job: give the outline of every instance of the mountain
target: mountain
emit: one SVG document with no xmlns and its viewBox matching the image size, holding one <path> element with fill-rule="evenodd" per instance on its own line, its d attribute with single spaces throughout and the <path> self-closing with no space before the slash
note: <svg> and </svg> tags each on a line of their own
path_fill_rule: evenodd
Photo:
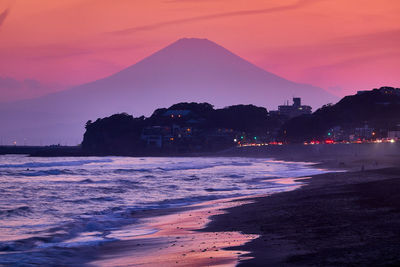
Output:
<svg viewBox="0 0 400 267">
<path fill-rule="evenodd" d="M 125 112 L 138 116 L 143 114 L 148 116 L 154 108 L 169 106 L 174 103 L 181 102 L 209 102 L 217 107 L 221 107 L 235 104 L 253 104 L 273 109 L 294 96 L 302 97 L 304 103 L 316 108 L 337 99 L 320 88 L 292 82 L 268 72 L 252 64 L 215 43 L 205 39 L 184 38 L 179 40 L 137 63 L 117 73 L 105 78 L 60 92 L 35 99 L 4 105 L 0 109 L 0 136 L 6 144 L 15 139 L 19 142 L 42 144 L 65 142 L 79 143 L 82 139 L 85 122 L 116 113 Z"/>
</svg>

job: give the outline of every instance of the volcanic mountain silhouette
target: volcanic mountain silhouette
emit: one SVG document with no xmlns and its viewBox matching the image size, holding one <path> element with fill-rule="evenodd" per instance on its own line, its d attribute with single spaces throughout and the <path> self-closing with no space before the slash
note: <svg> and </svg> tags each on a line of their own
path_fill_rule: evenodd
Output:
<svg viewBox="0 0 400 267">
<path fill-rule="evenodd" d="M 304 84 L 295 83 L 268 72 L 254 65 L 215 43 L 206 39 L 185 38 L 177 41 L 137 63 L 119 72 L 108 77 L 63 91 L 35 99 L 23 101 L 4 106 L 0 112 L 0 136 L 6 141 L 26 139 L 28 143 L 38 143 L 79 142 L 83 136 L 85 122 L 116 113 L 127 112 L 135 116 L 150 115 L 153 110 L 160 107 L 167 107 L 178 102 L 208 102 L 218 107 L 222 107 L 235 104 L 253 104 L 273 109 L 295 96 L 301 97 L 304 103 L 316 108 L 328 103 L 336 101 L 336 98 L 320 88 Z"/>
</svg>

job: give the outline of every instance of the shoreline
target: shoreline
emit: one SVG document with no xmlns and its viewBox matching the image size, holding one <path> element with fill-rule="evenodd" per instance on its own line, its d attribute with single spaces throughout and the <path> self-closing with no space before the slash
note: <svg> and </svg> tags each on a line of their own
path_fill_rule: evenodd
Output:
<svg viewBox="0 0 400 267">
<path fill-rule="evenodd" d="M 152 266 L 156 265 L 167 266 L 236 266 L 240 261 L 248 258 L 248 251 L 241 247 L 259 236 L 258 235 L 246 234 L 228 229 L 210 232 L 206 230 L 213 217 L 225 214 L 228 209 L 252 203 L 258 198 L 262 198 L 276 193 L 260 195 L 253 195 L 231 198 L 225 198 L 171 209 L 143 211 L 133 215 L 139 220 L 138 224 L 127 226 L 119 231 L 131 235 L 125 239 L 103 245 L 95 253 L 95 257 L 88 262 L 88 266 Z M 138 227 L 157 230 L 144 235 L 132 236 Z M 282 178 L 282 182 L 291 184 L 297 180 L 302 182 L 309 177 L 299 177 L 297 178 Z M 304 184 L 290 185 L 285 192 L 295 190 Z M 229 249 L 233 246 L 239 249 Z"/>
<path fill-rule="evenodd" d="M 254 199 L 254 202 L 236 207 L 228 208 L 226 213 L 212 217 L 211 221 L 203 231 L 216 232 L 222 231 L 227 228 L 247 234 L 259 235 L 259 237 L 243 245 L 229 249 L 250 251 L 248 259 L 240 260 L 238 266 L 307 266 L 311 265 L 326 266 L 358 265 L 367 266 L 383 266 L 400 264 L 400 245 L 397 244 L 400 239 L 400 184 L 400 168 L 396 168 L 392 161 L 377 166 L 371 161 L 369 165 L 363 160 L 364 171 L 357 170 L 360 164 L 358 161 L 346 162 L 347 172 L 332 172 L 313 176 L 305 181 L 305 185 L 296 190 Z M 315 166 L 333 166 L 323 161 Z"/>
<path fill-rule="evenodd" d="M 132 157 L 250 157 L 254 158 L 263 157 L 267 157 L 292 161 L 319 161 L 322 159 L 340 160 L 343 156 L 355 158 L 370 158 L 373 156 L 400 156 L 400 142 L 395 143 L 388 143 L 336 144 L 318 144 L 314 145 L 294 144 L 240 147 L 233 147 L 218 151 L 179 152 L 175 152 L 159 150 L 147 150 L 134 152 L 125 154 L 117 153 L 96 153 L 84 150 L 79 146 L 0 146 L 0 155 L 13 154 L 24 154 L 33 157 L 101 157 L 111 156 Z"/>
<path fill-rule="evenodd" d="M 271 194 L 253 195 L 213 200 L 176 208 L 156 210 L 145 210 L 133 215 L 138 220 L 138 224 L 130 225 L 119 230 L 128 233 L 128 238 L 104 244 L 94 253 L 94 257 L 87 260 L 87 266 L 152 266 L 156 265 L 165 266 L 234 266 L 238 264 L 240 259 L 247 259 L 248 250 L 239 249 L 230 249 L 231 245 L 239 248 L 259 236 L 258 235 L 246 234 L 228 229 L 216 232 L 204 231 L 214 216 L 225 214 L 228 209 L 252 203 L 258 198 L 266 197 L 278 193 L 269 193 Z M 157 230 L 149 233 L 135 236 L 133 235 L 139 228 Z M 310 177 L 300 177 L 298 178 L 282 178 L 284 183 L 290 183 L 294 181 L 307 179 Z M 295 190 L 303 185 L 301 184 L 288 186 L 287 191 Z"/>
<path fill-rule="evenodd" d="M 238 258 L 246 254 L 246 251 L 238 250 L 226 250 L 225 247 L 243 245 L 258 236 L 228 231 L 213 233 L 200 231 L 211 221 L 210 217 L 225 213 L 226 209 L 252 202 L 255 197 L 263 197 L 259 196 L 230 198 L 215 200 L 168 210 L 158 210 L 141 213 L 138 217 L 140 221 L 140 225 L 131 225 L 120 230 L 122 232 L 127 232 L 130 236 L 119 241 L 103 245 L 94 253 L 98 256 L 88 262 L 89 266 L 146 266 L 158 265 L 163 266 L 233 266 L 238 262 Z M 138 230 L 138 226 L 157 230 L 147 234 L 135 236 L 131 234 Z"/>
<path fill-rule="evenodd" d="M 400 179 L 394 180 L 400 173 L 400 169 L 393 168 L 399 160 L 391 155 L 381 155 L 378 164 L 374 154 L 362 154 L 354 159 L 353 155 L 345 155 L 338 160 L 335 155 L 320 157 L 318 162 L 315 156 L 298 155 L 295 159 L 293 154 L 276 156 L 274 160 L 316 162 L 315 167 L 331 170 L 331 172 L 310 176 L 298 189 L 264 196 L 247 196 L 243 198 L 244 204 L 239 202 L 232 206 L 220 206 L 217 213 L 210 211 L 211 207 L 206 208 L 207 213 L 200 215 L 208 218 L 199 225 L 194 225 L 189 229 L 178 229 L 175 233 L 184 245 L 197 246 L 201 243 L 209 245 L 206 241 L 181 239 L 189 233 L 198 232 L 221 238 L 222 242 L 216 249 L 233 253 L 226 257 L 208 258 L 212 261 L 201 262 L 208 256 L 201 250 L 191 250 L 191 253 L 173 252 L 178 262 L 164 259 L 163 264 L 170 265 L 193 266 L 193 265 L 250 266 L 280 265 L 289 266 L 320 265 L 386 265 L 400 262 L 400 247 L 390 245 L 400 239 L 400 232 L 392 231 L 390 225 L 394 223 L 400 230 L 400 214 L 386 209 L 391 209 L 392 201 L 386 199 L 385 192 L 389 192 L 400 199 L 393 188 L 400 190 Z M 133 259 L 132 244 L 125 247 L 124 259 Z M 232 233 L 239 234 L 234 240 L 241 240 L 241 244 L 230 242 Z M 381 194 L 374 194 L 373 189 L 382 187 Z M 168 215 L 178 219 L 182 212 Z M 155 216 L 159 219 L 158 224 L 165 220 L 162 216 Z M 196 212 L 189 207 L 184 213 Z M 383 224 L 386 230 L 376 229 Z M 166 251 L 168 254 L 168 244 L 164 243 Z M 347 170 L 345 172 L 335 172 L 339 169 Z M 239 239 L 242 235 L 250 238 Z M 100 266 L 112 266 L 105 264 L 100 264 Z M 228 199 L 222 201 L 229 204 Z M 173 222 L 179 224 L 179 219 Z M 110 258 L 112 264 L 115 258 Z M 393 251 L 386 254 L 386 250 Z M 378 219 L 383 216 L 385 220 Z M 381 208 L 380 203 L 385 203 Z M 370 197 L 375 198 L 371 202 Z"/>
</svg>

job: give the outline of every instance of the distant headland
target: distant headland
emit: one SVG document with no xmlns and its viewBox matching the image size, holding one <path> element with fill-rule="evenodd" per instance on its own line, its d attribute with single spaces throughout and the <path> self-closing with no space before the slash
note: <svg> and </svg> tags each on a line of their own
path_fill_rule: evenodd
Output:
<svg viewBox="0 0 400 267">
<path fill-rule="evenodd" d="M 292 105 L 287 104 L 280 106 L 276 111 L 269 111 L 265 108 L 252 105 L 237 105 L 216 109 L 210 103 L 179 103 L 166 108 L 156 109 L 150 117 L 134 117 L 125 113 L 121 113 L 87 122 L 82 144 L 77 147 L 66 147 L 56 146 L 44 148 L 32 148 L 28 154 L 49 155 L 136 155 L 140 156 L 163 155 L 187 155 L 199 153 L 213 153 L 236 147 L 296 144 L 376 143 L 385 142 L 396 142 L 400 136 L 400 88 L 382 87 L 367 91 L 359 91 L 356 95 L 347 96 L 335 104 L 326 105 L 312 113 L 311 107 L 301 104 L 301 98 L 295 98 Z M 0 149 L 0 154 L 13 149 L 9 147 Z M 27 151 L 27 148 L 19 147 L 18 151 Z"/>
</svg>

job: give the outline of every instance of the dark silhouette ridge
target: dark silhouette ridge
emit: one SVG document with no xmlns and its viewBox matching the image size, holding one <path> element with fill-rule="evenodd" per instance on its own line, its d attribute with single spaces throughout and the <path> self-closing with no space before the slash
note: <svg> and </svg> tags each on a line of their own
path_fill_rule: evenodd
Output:
<svg viewBox="0 0 400 267">
<path fill-rule="evenodd" d="M 270 116 L 265 108 L 252 105 L 239 105 L 231 106 L 221 109 L 215 109 L 209 103 L 195 103 L 179 103 L 167 108 L 156 109 L 150 118 L 141 117 L 136 118 L 125 113 L 117 114 L 102 119 L 98 119 L 94 122 L 90 121 L 86 122 L 86 130 L 82 144 L 83 150 L 88 154 L 106 154 L 125 155 L 153 153 L 164 153 L 168 154 L 200 152 L 211 152 L 232 147 L 247 140 L 266 140 L 268 130 L 278 129 L 286 118 L 278 115 Z"/>
<path fill-rule="evenodd" d="M 149 118 L 142 117 L 136 118 L 124 113 L 87 123 L 82 146 L 85 151 L 90 153 L 127 155 L 133 153 L 153 153 L 158 152 L 173 153 L 211 152 L 246 144 L 260 144 L 280 142 L 287 143 L 301 143 L 305 141 L 318 140 L 323 141 L 327 138 L 337 141 L 349 141 L 350 136 L 367 139 L 388 137 L 388 132 L 400 128 L 400 89 L 388 87 L 367 91 L 362 91 L 355 95 L 345 97 L 335 105 L 326 105 L 310 115 L 303 115 L 292 118 L 273 112 L 269 113 L 265 108 L 252 105 L 235 105 L 216 110 L 210 103 L 177 103 L 168 108 L 156 109 Z"/>
<path fill-rule="evenodd" d="M 355 95 L 347 96 L 342 99 L 335 105 L 326 105 L 316 111 L 311 115 L 306 115 L 297 117 L 290 120 L 284 124 L 281 133 L 281 138 L 289 142 L 301 142 L 313 140 L 322 140 L 334 132 L 334 128 L 339 129 L 343 135 L 347 135 L 352 132 L 357 128 L 362 129 L 370 129 L 374 131 L 374 137 L 387 137 L 389 131 L 397 130 L 400 125 L 400 88 L 383 87 L 369 91 L 360 91 Z"/>
</svg>

